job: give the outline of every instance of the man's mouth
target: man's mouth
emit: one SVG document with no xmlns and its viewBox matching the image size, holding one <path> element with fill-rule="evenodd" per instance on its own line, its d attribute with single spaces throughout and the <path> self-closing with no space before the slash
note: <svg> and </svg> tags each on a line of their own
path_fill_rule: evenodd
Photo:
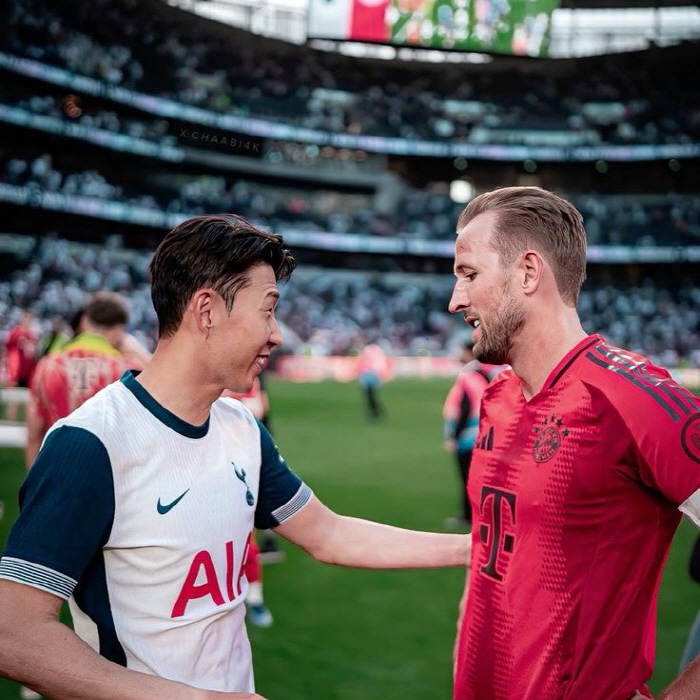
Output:
<svg viewBox="0 0 700 700">
<path fill-rule="evenodd" d="M 265 368 L 268 362 L 269 356 L 267 355 L 259 355 L 256 359 L 256 363 L 261 369 Z"/>
<path fill-rule="evenodd" d="M 467 316 L 465 319 L 468 325 L 475 329 L 479 327 L 481 323 L 481 320 L 475 317 L 471 316 Z"/>
</svg>

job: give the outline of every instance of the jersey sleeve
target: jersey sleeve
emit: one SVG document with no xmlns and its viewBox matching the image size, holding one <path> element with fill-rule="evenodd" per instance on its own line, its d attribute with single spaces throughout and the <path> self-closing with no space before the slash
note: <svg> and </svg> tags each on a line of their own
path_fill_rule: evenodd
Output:
<svg viewBox="0 0 700 700">
<path fill-rule="evenodd" d="M 111 466 L 106 448 L 96 436 L 83 428 L 62 426 L 50 433 L 20 489 L 20 513 L 11 530 L 0 565 L 0 577 L 35 587 L 65 599 L 69 598 L 91 560 L 108 540 L 114 516 L 114 490 Z"/>
<path fill-rule="evenodd" d="M 668 376 L 638 373 L 629 373 L 629 382 L 635 381 L 636 389 L 617 400 L 618 409 L 632 436 L 637 457 L 639 477 L 644 484 L 659 491 L 688 515 L 700 526 L 700 399 L 678 385 Z"/>
<path fill-rule="evenodd" d="M 290 470 L 275 444 L 268 430 L 258 421 L 261 443 L 261 469 L 258 501 L 255 514 L 255 527 L 259 529 L 266 529 L 278 526 L 291 517 L 310 501 L 312 494 L 311 489 L 295 474 Z"/>
</svg>

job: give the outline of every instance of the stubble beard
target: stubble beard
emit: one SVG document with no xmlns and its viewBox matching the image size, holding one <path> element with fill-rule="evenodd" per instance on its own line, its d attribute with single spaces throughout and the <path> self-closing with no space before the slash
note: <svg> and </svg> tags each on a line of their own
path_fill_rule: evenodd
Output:
<svg viewBox="0 0 700 700">
<path fill-rule="evenodd" d="M 488 326 L 484 325 L 483 320 L 480 326 L 481 336 L 473 348 L 473 354 L 479 362 L 496 365 L 507 364 L 514 338 L 523 326 L 525 322 L 525 312 L 522 306 L 515 301 L 509 294 L 509 288 L 505 288 L 499 306 Z"/>
</svg>

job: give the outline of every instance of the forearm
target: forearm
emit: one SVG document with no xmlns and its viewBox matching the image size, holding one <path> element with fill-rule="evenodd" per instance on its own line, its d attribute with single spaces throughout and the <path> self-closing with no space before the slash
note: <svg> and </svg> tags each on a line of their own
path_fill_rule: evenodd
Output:
<svg viewBox="0 0 700 700">
<path fill-rule="evenodd" d="M 697 700 L 700 696 L 700 656 L 689 664 L 679 678 L 665 691 L 660 695 L 658 700 Z"/>
<path fill-rule="evenodd" d="M 337 516 L 323 545 L 314 555 L 317 559 L 332 564 L 355 567 L 380 569 L 424 568 L 451 566 L 464 566 L 469 562 L 470 544 L 468 536 L 412 531 L 347 516 Z"/>
<path fill-rule="evenodd" d="M 470 542 L 468 537 L 464 535 L 421 532 L 403 529 L 359 519 L 342 516 L 334 539 L 333 556 L 338 559 L 335 563 L 344 565 L 371 568 L 423 568 L 451 566 L 466 566 L 470 558 Z"/>
<path fill-rule="evenodd" d="M 14 630 L 4 623 L 0 631 L 0 674 L 33 688 L 45 696 L 58 700 L 211 700 L 218 698 L 249 700 L 260 697 L 246 693 L 219 693 L 198 689 L 176 682 L 127 669 L 103 658 L 76 636 L 74 632 L 57 620 L 47 620 L 29 623 L 25 620 Z"/>
<path fill-rule="evenodd" d="M 471 551 L 471 539 L 467 536 L 413 531 L 337 514 L 329 509 L 314 496 L 304 507 L 288 520 L 274 529 L 291 542 L 301 547 L 317 560 L 333 564 L 363 568 L 381 569 L 422 568 L 453 566 L 465 566 L 469 562 Z"/>
</svg>

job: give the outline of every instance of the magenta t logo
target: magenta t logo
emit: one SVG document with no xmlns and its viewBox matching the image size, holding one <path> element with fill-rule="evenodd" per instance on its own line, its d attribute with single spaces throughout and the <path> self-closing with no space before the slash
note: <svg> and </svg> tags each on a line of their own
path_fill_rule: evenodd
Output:
<svg viewBox="0 0 700 700">
<path fill-rule="evenodd" d="M 507 524 L 514 525 L 516 517 L 515 509 L 516 505 L 516 495 L 493 487 L 484 486 L 482 489 L 480 506 L 482 515 L 484 511 L 484 504 L 492 498 L 491 511 L 491 524 L 483 523 L 480 529 L 480 536 L 483 543 L 487 544 L 490 539 L 489 557 L 487 563 L 481 567 L 481 571 L 490 577 L 498 581 L 502 581 L 504 572 L 500 573 L 497 568 L 497 563 L 500 551 L 512 553 L 514 546 L 514 535 L 506 531 Z"/>
</svg>

